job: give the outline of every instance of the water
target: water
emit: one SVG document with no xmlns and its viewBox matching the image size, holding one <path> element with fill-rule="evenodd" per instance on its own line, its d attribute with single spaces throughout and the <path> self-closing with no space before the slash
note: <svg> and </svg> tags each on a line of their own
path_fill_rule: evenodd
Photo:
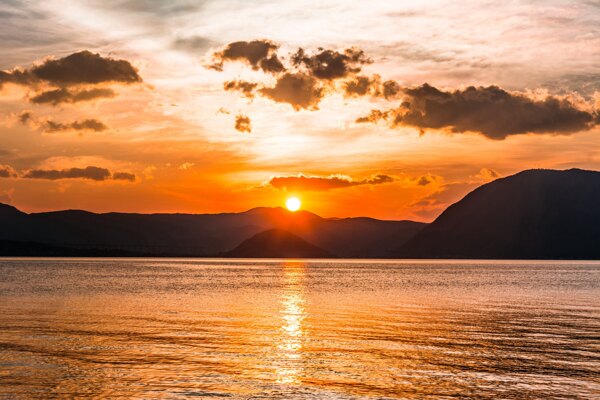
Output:
<svg viewBox="0 0 600 400">
<path fill-rule="evenodd" d="M 362 261 L 262 261 L 131 259 L 0 259 L 0 398 L 183 398 L 188 397 L 348 399 L 423 398 L 600 398 L 600 262 Z"/>
</svg>

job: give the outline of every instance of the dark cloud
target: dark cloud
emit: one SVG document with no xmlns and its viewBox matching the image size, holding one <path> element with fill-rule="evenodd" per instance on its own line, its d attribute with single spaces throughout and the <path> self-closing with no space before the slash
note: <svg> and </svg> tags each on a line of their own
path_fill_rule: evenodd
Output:
<svg viewBox="0 0 600 400">
<path fill-rule="evenodd" d="M 285 68 L 279 59 L 276 52 L 280 45 L 267 40 L 254 40 L 252 41 L 240 41 L 227 44 L 223 49 L 213 54 L 214 63 L 209 67 L 218 70 L 222 70 L 224 62 L 229 61 L 239 61 L 246 62 L 255 70 L 261 69 L 265 72 L 272 73 L 279 73 L 285 71 Z"/>
<path fill-rule="evenodd" d="M 40 82 L 44 82 L 60 87 L 83 84 L 96 84 L 109 82 L 126 83 L 137 83 L 143 81 L 129 61 L 104 57 L 86 50 L 58 59 L 49 59 L 28 69 L 16 69 L 9 71 L 0 71 L 0 86 L 4 83 L 11 83 L 23 85 L 30 85 Z"/>
<path fill-rule="evenodd" d="M 380 175 L 382 174 L 361 180 L 354 180 L 350 177 L 338 175 L 332 175 L 327 177 L 296 175 L 298 176 L 276 177 L 272 178 L 269 182 L 270 185 L 278 189 L 285 189 L 291 191 L 297 190 L 302 191 L 324 191 L 334 189 L 345 188 L 362 185 L 375 185 L 393 182 L 393 178 L 387 175 Z"/>
<path fill-rule="evenodd" d="M 377 74 L 372 77 L 364 76 L 357 76 L 350 80 L 344 82 L 343 85 L 344 91 L 346 96 L 355 97 L 370 95 L 375 95 L 379 92 L 380 78 Z"/>
<path fill-rule="evenodd" d="M 392 111 L 384 111 L 376 109 L 374 109 L 370 111 L 368 115 L 357 118 L 356 121 L 358 123 L 375 123 L 382 120 L 386 120 L 391 112 Z"/>
<path fill-rule="evenodd" d="M 89 130 L 97 132 L 103 131 L 109 129 L 106 125 L 100 121 L 95 119 L 85 119 L 87 120 L 77 121 L 66 123 L 56 122 L 49 120 L 44 123 L 44 130 L 47 132 L 57 132 L 71 130 Z"/>
<path fill-rule="evenodd" d="M 249 117 L 241 114 L 238 114 L 235 118 L 235 129 L 241 132 L 244 132 L 251 133 L 251 121 Z"/>
<path fill-rule="evenodd" d="M 253 98 L 255 94 L 255 91 L 258 85 L 257 83 L 239 80 L 235 80 L 231 81 L 226 81 L 223 86 L 226 91 L 238 91 L 242 93 L 245 97 L 249 98 Z"/>
<path fill-rule="evenodd" d="M 275 75 L 276 83 L 272 86 L 238 80 L 224 82 L 224 91 L 239 91 L 243 96 L 250 98 L 259 95 L 280 103 L 288 103 L 297 111 L 301 109 L 317 110 L 319 103 L 327 91 L 336 91 L 334 80 L 340 78 L 353 78 L 344 83 L 347 96 L 362 96 L 366 94 L 389 97 L 397 92 L 396 83 L 392 81 L 381 82 L 380 77 L 355 77 L 361 70 L 363 65 L 373 62 L 358 48 L 349 48 L 342 52 L 320 48 L 315 53 L 309 54 L 302 48 L 290 56 L 288 65 L 284 66 L 277 54 L 278 44 L 265 40 L 256 40 L 248 42 L 244 41 L 231 43 L 213 55 L 214 63 L 210 67 L 221 71 L 225 61 L 243 61 L 256 70 L 260 69 Z"/>
<path fill-rule="evenodd" d="M 57 105 L 63 103 L 74 103 L 93 100 L 100 98 L 111 98 L 117 95 L 112 89 L 104 88 L 97 88 L 78 90 L 78 91 L 65 88 L 60 88 L 60 89 L 45 91 L 29 99 L 32 103 L 39 104 L 49 103 L 53 105 Z"/>
<path fill-rule="evenodd" d="M 72 168 L 60 170 L 46 170 L 38 169 L 30 170 L 23 175 L 23 178 L 51 180 L 74 179 L 86 179 L 95 181 L 120 180 L 132 182 L 136 180 L 136 175 L 126 172 L 116 172 L 112 175 L 109 169 L 93 166 L 89 166 L 84 168 Z"/>
<path fill-rule="evenodd" d="M 115 172 L 114 174 L 113 172 L 112 179 L 115 180 L 124 180 L 128 181 L 133 182 L 136 180 L 136 176 L 133 174 L 125 172 Z"/>
<path fill-rule="evenodd" d="M 40 170 L 40 169 L 28 171 L 23 177 L 33 179 L 59 180 L 62 179 L 87 179 L 97 181 L 104 181 L 111 178 L 111 174 L 108 169 L 94 166 L 89 166 L 85 168 L 72 168 L 60 170 Z"/>
<path fill-rule="evenodd" d="M 343 53 L 333 50 L 324 49 L 320 48 L 317 52 L 311 55 L 307 55 L 304 49 L 300 48 L 291 58 L 293 64 L 298 67 L 303 66 L 307 68 L 313 76 L 319 79 L 330 80 L 341 78 L 360 72 L 364 64 L 372 63 L 372 60 L 367 57 L 362 50 L 355 48 L 346 49 Z"/>
<path fill-rule="evenodd" d="M 34 82 L 35 78 L 27 71 L 22 69 L 15 69 L 8 71 L 0 71 L 0 89 L 5 83 L 9 83 L 21 85 L 28 85 Z"/>
<path fill-rule="evenodd" d="M 40 65 L 32 67 L 29 71 L 32 75 L 39 79 L 61 86 L 66 85 L 89 84 L 96 84 L 106 82 L 133 83 L 137 83 L 142 81 L 136 69 L 126 60 L 103 57 L 98 54 L 84 50 L 59 59 L 49 59 Z"/>
<path fill-rule="evenodd" d="M 349 97 L 357 97 L 369 95 L 375 97 L 383 97 L 387 99 L 393 98 L 400 92 L 401 88 L 397 82 L 390 80 L 382 82 L 380 75 L 375 75 L 371 76 L 356 76 L 343 82 L 343 87 L 345 95 Z"/>
<path fill-rule="evenodd" d="M 496 86 L 482 87 L 469 87 L 463 90 L 443 91 L 429 85 L 425 84 L 414 88 L 407 88 L 403 90 L 405 97 L 399 108 L 385 111 L 373 110 L 368 116 L 359 118 L 356 122 L 375 122 L 383 119 L 392 126 L 411 126 L 421 129 L 446 129 L 456 133 L 471 132 L 478 132 L 492 139 L 501 140 L 510 135 L 529 133 L 569 133 L 590 129 L 595 123 L 593 114 L 579 109 L 569 101 L 550 96 L 542 100 L 532 99 L 523 95 L 510 93 Z"/>
<path fill-rule="evenodd" d="M 381 92 L 383 96 L 387 99 L 395 97 L 401 90 L 401 87 L 396 81 L 392 80 L 388 80 L 384 82 L 383 81 Z"/>
<path fill-rule="evenodd" d="M 314 110 L 318 109 L 318 105 L 324 94 L 324 89 L 313 76 L 301 73 L 285 73 L 278 78 L 275 86 L 262 88 L 258 91 L 264 96 L 271 99 L 276 102 L 291 104 L 295 110 L 306 109 Z"/>
<path fill-rule="evenodd" d="M 19 114 L 18 118 L 20 123 L 25 124 L 32 120 L 33 115 L 32 113 L 28 111 L 25 111 L 20 114 Z"/>
<path fill-rule="evenodd" d="M 7 178 L 16 177 L 17 175 L 14 169 L 11 167 L 7 165 L 0 165 L 0 178 Z"/>
</svg>

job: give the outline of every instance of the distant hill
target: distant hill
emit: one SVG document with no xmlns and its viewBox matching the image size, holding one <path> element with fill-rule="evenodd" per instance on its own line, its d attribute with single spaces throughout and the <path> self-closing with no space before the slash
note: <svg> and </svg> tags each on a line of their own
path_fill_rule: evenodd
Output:
<svg viewBox="0 0 600 400">
<path fill-rule="evenodd" d="M 332 254 L 325 250 L 320 248 L 289 232 L 279 229 L 271 229 L 255 235 L 243 242 L 234 249 L 225 254 L 230 257 L 251 258 L 327 258 L 332 257 Z"/>
<path fill-rule="evenodd" d="M 368 218 L 326 219 L 306 211 L 293 213 L 281 208 L 257 208 L 241 213 L 203 214 L 147 214 L 113 213 L 98 214 L 79 210 L 72 210 L 26 214 L 9 205 L 0 204 L 0 241 L 7 241 L 0 249 L 0 255 L 22 255 L 25 247 L 18 244 L 25 242 L 34 243 L 38 253 L 55 254 L 68 250 L 68 254 L 85 254 L 159 256 L 217 256 L 231 250 L 250 237 L 269 229 L 282 229 L 298 236 L 312 244 L 340 257 L 389 257 L 398 244 L 405 242 L 427 224 L 409 221 L 384 221 Z"/>
<path fill-rule="evenodd" d="M 444 258 L 552 259 L 600 259 L 600 172 L 571 169 L 566 171 L 546 170 L 527 170 L 512 176 L 496 180 L 477 188 L 460 201 L 450 206 L 432 223 L 403 245 L 395 255 L 399 257 Z"/>
</svg>

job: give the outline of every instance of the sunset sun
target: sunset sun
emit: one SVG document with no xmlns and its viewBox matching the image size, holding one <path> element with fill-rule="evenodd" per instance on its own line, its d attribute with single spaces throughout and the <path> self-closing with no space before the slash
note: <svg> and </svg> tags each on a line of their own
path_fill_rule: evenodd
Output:
<svg viewBox="0 0 600 400">
<path fill-rule="evenodd" d="M 288 210 L 294 212 L 299 210 L 301 206 L 301 201 L 296 197 L 289 197 L 286 202 L 286 206 Z"/>
</svg>

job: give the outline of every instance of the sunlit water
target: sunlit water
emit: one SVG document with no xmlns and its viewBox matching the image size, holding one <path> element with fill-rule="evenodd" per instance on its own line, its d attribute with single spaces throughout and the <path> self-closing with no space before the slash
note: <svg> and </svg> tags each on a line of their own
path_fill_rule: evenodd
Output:
<svg viewBox="0 0 600 400">
<path fill-rule="evenodd" d="M 367 261 L 265 261 L 129 259 L 0 259 L 0 398 L 61 398 L 86 397 L 181 398 L 190 397 L 350 399 L 359 398 L 600 398 L 600 262 Z"/>
</svg>

